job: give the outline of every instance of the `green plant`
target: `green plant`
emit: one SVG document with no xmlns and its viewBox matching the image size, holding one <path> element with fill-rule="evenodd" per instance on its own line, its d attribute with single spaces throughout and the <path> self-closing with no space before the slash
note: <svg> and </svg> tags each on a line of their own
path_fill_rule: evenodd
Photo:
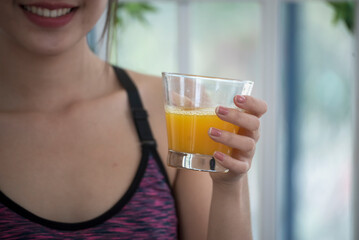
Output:
<svg viewBox="0 0 359 240">
<path fill-rule="evenodd" d="M 138 21 L 142 23 L 147 23 L 147 20 L 145 16 L 147 13 L 156 12 L 157 9 L 155 7 L 148 3 L 144 3 L 138 2 L 131 3 L 127 2 L 128 3 L 118 3 L 115 10 L 116 15 L 114 24 L 116 28 L 123 28 L 125 24 L 126 19 L 130 20 L 134 20 Z"/>
<path fill-rule="evenodd" d="M 351 33 L 354 33 L 354 27 L 355 11 L 355 7 L 354 2 L 328 2 L 328 4 L 332 7 L 334 11 L 334 16 L 333 21 L 336 25 L 339 22 L 343 22 Z"/>
<path fill-rule="evenodd" d="M 118 49 L 118 32 L 124 30 L 126 26 L 128 26 L 131 21 L 137 21 L 143 24 L 147 24 L 148 22 L 146 18 L 146 14 L 156 12 L 157 8 L 152 5 L 148 3 L 142 2 L 120 2 L 117 0 L 112 2 L 110 6 L 110 10 L 112 13 L 112 17 L 110 20 L 111 27 L 108 35 L 109 39 L 107 46 L 107 58 L 111 60 L 113 58 L 117 59 L 117 54 L 114 56 L 110 54 L 111 50 L 109 49 L 113 48 Z"/>
</svg>

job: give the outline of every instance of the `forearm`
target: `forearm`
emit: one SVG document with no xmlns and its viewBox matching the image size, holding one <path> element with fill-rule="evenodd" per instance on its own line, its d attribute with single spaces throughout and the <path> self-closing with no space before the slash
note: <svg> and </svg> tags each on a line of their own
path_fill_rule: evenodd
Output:
<svg viewBox="0 0 359 240">
<path fill-rule="evenodd" d="M 207 239 L 212 240 L 216 240 L 220 239 L 227 240 L 251 240 L 252 238 L 251 223 L 249 198 L 248 181 L 247 174 L 240 179 L 238 183 L 231 185 L 221 185 L 214 183 L 213 188 L 208 229 L 208 235 Z"/>
</svg>

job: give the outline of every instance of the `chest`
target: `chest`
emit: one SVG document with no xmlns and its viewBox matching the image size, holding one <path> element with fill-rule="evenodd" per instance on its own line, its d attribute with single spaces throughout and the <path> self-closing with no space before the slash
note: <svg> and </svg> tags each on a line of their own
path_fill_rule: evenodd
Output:
<svg viewBox="0 0 359 240">
<path fill-rule="evenodd" d="M 34 213 L 47 219 L 68 222 L 79 221 L 93 218 L 101 214 L 118 201 L 119 197 L 123 195 L 134 178 L 141 156 L 140 146 L 131 120 L 125 105 L 116 107 L 122 107 L 123 111 L 112 111 L 111 106 L 107 109 L 93 107 L 91 111 L 85 108 L 62 116 L 53 116 L 31 115 L 20 118 L 14 118 L 9 121 L 4 118 L 0 125 L 0 190 L 20 205 Z"/>
<path fill-rule="evenodd" d="M 135 180 L 131 183 L 131 187 L 126 192 L 126 194 L 109 209 L 98 216 L 88 221 L 82 221 L 75 223 L 50 222 L 42 218 L 32 216 L 27 210 L 22 209 L 0 192 L 0 237 L 17 238 L 20 233 L 22 237 L 36 239 L 41 235 L 42 237 L 59 239 L 68 238 L 84 239 L 90 236 L 109 239 L 117 239 L 120 235 L 122 239 L 148 239 L 152 238 L 165 239 L 177 239 L 177 220 L 174 200 L 168 185 L 164 179 L 162 174 L 157 174 L 161 171 L 158 166 L 158 161 L 153 156 L 147 147 L 143 153 L 140 166 L 146 163 L 146 168 L 140 167 L 136 173 Z"/>
</svg>

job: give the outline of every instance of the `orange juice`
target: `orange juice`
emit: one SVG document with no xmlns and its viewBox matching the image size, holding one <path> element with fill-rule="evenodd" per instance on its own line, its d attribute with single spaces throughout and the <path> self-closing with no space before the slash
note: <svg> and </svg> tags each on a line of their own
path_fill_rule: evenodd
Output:
<svg viewBox="0 0 359 240">
<path fill-rule="evenodd" d="M 239 127 L 224 121 L 217 117 L 214 109 L 207 109 L 186 110 L 166 107 L 166 113 L 167 129 L 169 149 L 178 152 L 212 155 L 216 151 L 220 151 L 226 154 L 231 154 L 232 149 L 222 144 L 216 142 L 211 139 L 208 134 L 209 127 L 212 127 L 234 133 L 238 133 Z"/>
</svg>

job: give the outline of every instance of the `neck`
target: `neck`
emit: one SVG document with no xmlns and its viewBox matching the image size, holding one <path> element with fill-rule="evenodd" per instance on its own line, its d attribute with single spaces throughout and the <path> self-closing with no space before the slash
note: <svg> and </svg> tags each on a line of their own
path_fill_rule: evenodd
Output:
<svg viewBox="0 0 359 240">
<path fill-rule="evenodd" d="M 106 86 L 105 78 L 105 64 L 94 55 L 88 47 L 85 38 L 69 50 L 55 55 L 38 55 L 20 48 L 0 36 L 0 111 L 18 111 L 22 110 L 27 111 L 56 111 L 75 102 L 95 97 L 105 90 Z"/>
</svg>

